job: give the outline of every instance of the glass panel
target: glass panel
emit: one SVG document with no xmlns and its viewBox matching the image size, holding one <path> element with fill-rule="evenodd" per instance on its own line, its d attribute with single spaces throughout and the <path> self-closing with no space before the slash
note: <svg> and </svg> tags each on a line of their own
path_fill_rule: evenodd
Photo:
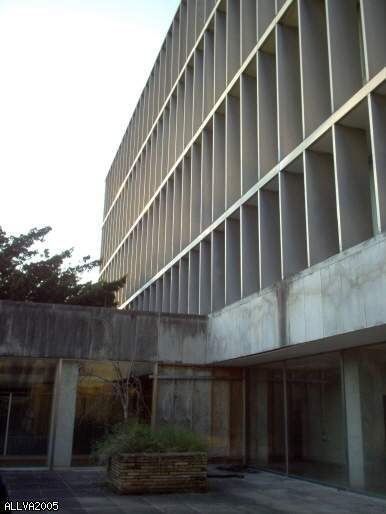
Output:
<svg viewBox="0 0 386 514">
<path fill-rule="evenodd" d="M 9 425 L 8 441 L 7 448 L 7 455 L 11 456 L 23 455 L 28 461 L 27 456 L 37 456 L 44 460 L 47 450 L 49 433 L 50 417 L 50 410 L 52 398 L 51 390 L 46 390 L 51 387 L 44 386 L 40 387 L 35 384 L 27 393 L 13 393 L 12 396 Z"/>
<path fill-rule="evenodd" d="M 127 407 L 129 419 L 140 418 L 148 418 L 150 414 L 151 396 L 151 382 L 147 375 L 153 372 L 152 364 L 138 363 L 132 364 L 121 362 L 84 361 L 80 366 L 77 393 L 77 397 L 73 444 L 73 454 L 72 465 L 91 465 L 90 454 L 94 445 L 114 424 L 122 422 L 124 418 L 121 398 L 118 392 L 118 384 L 126 379 L 129 365 L 136 377 L 140 379 L 141 399 L 139 400 L 134 385 L 129 383 L 129 391 Z"/>
<path fill-rule="evenodd" d="M 344 352 L 344 372 L 347 427 L 347 442 L 349 466 L 350 487 L 360 489 L 380 494 L 386 494 L 386 344 L 381 344 Z"/>
<path fill-rule="evenodd" d="M 0 465 L 40 465 L 46 465 L 49 436 L 51 409 L 56 364 L 57 360 L 45 359 L 0 358 Z M 5 444 L 5 436 L 7 421 L 9 398 L 10 404 L 8 427 L 8 437 Z"/>
<path fill-rule="evenodd" d="M 250 368 L 249 373 L 249 421 L 248 425 L 249 437 L 249 461 L 254 464 L 285 472 L 286 470 L 285 447 L 284 397 L 283 378 L 283 367 L 280 363 Z"/>
<path fill-rule="evenodd" d="M 288 419 L 289 467 L 289 474 L 299 475 L 321 481 L 341 485 L 345 485 L 347 481 L 346 458 L 344 439 L 344 418 L 342 398 L 340 356 L 337 352 L 303 359 L 296 359 L 286 362 Z"/>
</svg>

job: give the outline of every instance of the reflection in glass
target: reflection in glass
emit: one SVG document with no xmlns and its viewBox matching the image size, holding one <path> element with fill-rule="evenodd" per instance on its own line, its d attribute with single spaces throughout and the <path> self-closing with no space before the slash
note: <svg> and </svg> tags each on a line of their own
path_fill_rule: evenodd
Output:
<svg viewBox="0 0 386 514">
<path fill-rule="evenodd" d="M 342 485 L 346 485 L 347 480 L 346 465 L 346 455 L 344 441 L 344 417 L 343 413 L 340 356 L 337 352 L 303 359 L 295 359 L 286 362 L 288 416 L 289 470 L 289 474 L 299 475 L 326 482 Z"/>
<path fill-rule="evenodd" d="M 149 364 L 103 361 L 85 361 L 80 364 L 78 385 L 73 444 L 73 465 L 85 465 L 93 463 L 90 455 L 95 444 L 113 425 L 124 420 L 122 398 L 119 393 L 120 385 L 131 374 L 138 380 L 141 391 L 141 399 L 133 383 L 129 382 L 127 404 L 128 420 L 141 419 L 149 419 L 150 415 L 151 395 L 151 382 L 148 375 L 153 372 L 153 366 Z"/>
<path fill-rule="evenodd" d="M 347 443 L 349 467 L 350 487 L 360 489 L 380 494 L 386 494 L 386 344 L 381 344 L 343 352 L 344 358 L 347 427 Z"/>
<path fill-rule="evenodd" d="M 5 358 L 0 360 L 0 465 L 45 465 L 47 461 L 52 397 L 56 365 L 56 361 L 48 359 L 27 359 Z"/>
<path fill-rule="evenodd" d="M 280 471 L 286 471 L 285 448 L 284 398 L 283 377 L 283 368 L 281 363 L 251 368 L 249 373 L 249 462 Z"/>
</svg>

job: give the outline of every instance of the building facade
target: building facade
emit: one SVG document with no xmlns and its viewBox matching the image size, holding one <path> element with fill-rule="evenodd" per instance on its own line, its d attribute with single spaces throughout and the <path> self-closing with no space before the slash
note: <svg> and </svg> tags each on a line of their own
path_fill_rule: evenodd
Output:
<svg viewBox="0 0 386 514">
<path fill-rule="evenodd" d="M 244 435 L 236 447 L 217 438 L 218 452 L 229 457 L 241 454 L 250 462 L 286 473 L 385 495 L 386 471 L 386 202 L 386 81 L 385 0 L 186 0 L 180 4 L 108 174 L 102 234 L 101 279 L 113 280 L 126 274 L 128 280 L 119 295 L 120 308 L 152 312 L 208 315 L 208 332 L 204 363 L 242 369 Z M 238 398 L 232 400 L 232 387 L 225 388 L 220 420 L 230 434 Z"/>
</svg>

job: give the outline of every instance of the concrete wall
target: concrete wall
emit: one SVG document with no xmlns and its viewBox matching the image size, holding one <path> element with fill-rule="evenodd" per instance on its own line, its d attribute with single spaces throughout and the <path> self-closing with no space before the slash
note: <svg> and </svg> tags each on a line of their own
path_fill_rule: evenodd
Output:
<svg viewBox="0 0 386 514">
<path fill-rule="evenodd" d="M 173 362 L 189 364 L 204 364 L 206 360 L 207 332 L 207 320 L 205 317 L 193 316 L 189 317 L 185 316 L 163 315 L 159 317 L 158 340 L 158 360 L 162 362 Z"/>
<path fill-rule="evenodd" d="M 208 317 L 170 314 L 156 314 L 141 312 L 127 312 L 111 309 L 42 304 L 34 304 L 0 301 L 0 356 L 48 357 L 74 359 L 100 359 L 172 362 L 187 364 L 212 364 L 277 350 L 291 348 L 311 341 L 315 346 L 307 345 L 308 352 L 327 351 L 347 345 L 371 343 L 386 340 L 386 235 L 382 234 L 274 285 L 222 309 Z"/>
<path fill-rule="evenodd" d="M 307 342 L 321 343 L 320 347 L 315 346 L 313 352 L 332 349 L 334 343 L 338 349 L 340 342 L 348 344 L 378 342 L 386 339 L 386 236 L 383 234 L 314 266 L 309 269 L 245 299 L 209 316 L 208 335 L 207 362 L 220 362 L 285 348 Z"/>
<path fill-rule="evenodd" d="M 0 301 L 0 357 L 8 356 L 23 357 L 43 357 L 73 359 L 118 360 L 157 361 L 202 363 L 205 359 L 206 333 L 206 318 L 197 316 L 161 315 L 148 313 L 119 311 L 114 309 Z"/>
</svg>

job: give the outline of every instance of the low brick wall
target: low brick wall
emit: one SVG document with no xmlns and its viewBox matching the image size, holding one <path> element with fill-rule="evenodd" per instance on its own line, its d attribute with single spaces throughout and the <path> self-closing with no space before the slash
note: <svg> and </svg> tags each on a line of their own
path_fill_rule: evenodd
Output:
<svg viewBox="0 0 386 514">
<path fill-rule="evenodd" d="M 208 459 L 206 453 L 141 453 L 121 454 L 112 458 L 108 469 L 108 476 L 109 482 L 114 489 L 121 494 L 164 493 L 195 491 L 202 492 L 207 490 L 207 467 Z"/>
<path fill-rule="evenodd" d="M 115 490 L 121 494 L 166 493 L 179 492 L 205 492 L 207 488 L 207 454 L 199 452 L 195 453 L 175 453 L 121 454 L 112 458 L 108 468 L 108 481 Z"/>
</svg>

